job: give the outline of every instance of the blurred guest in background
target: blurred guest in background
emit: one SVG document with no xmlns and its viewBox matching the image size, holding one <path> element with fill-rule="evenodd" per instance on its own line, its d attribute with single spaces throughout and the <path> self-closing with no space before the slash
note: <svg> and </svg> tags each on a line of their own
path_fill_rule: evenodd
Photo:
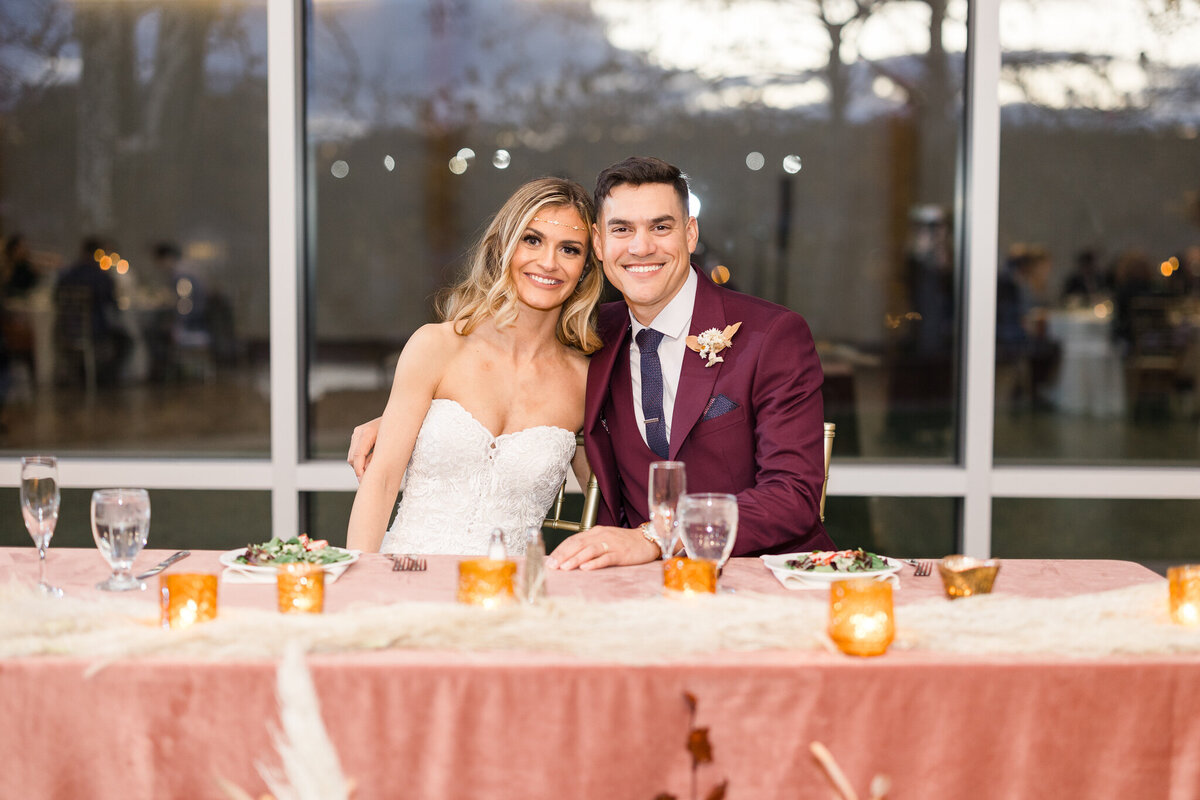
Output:
<svg viewBox="0 0 1200 800">
<path fill-rule="evenodd" d="M 5 297 L 23 297 L 38 283 L 38 276 L 31 262 L 29 246 L 24 236 L 19 232 L 9 237 L 5 245 L 3 271 L 0 281 L 0 293 Z"/>
<path fill-rule="evenodd" d="M 955 336 L 954 264 L 951 243 L 951 227 L 947 212 L 941 206 L 927 204 L 915 206 L 910 210 L 908 239 L 904 259 L 904 277 L 907 294 L 901 311 L 893 316 L 895 335 L 888 382 L 889 398 L 887 424 L 889 435 L 902 440 L 926 433 L 948 436 L 952 425 L 954 340 Z"/>
<path fill-rule="evenodd" d="M 1154 268 L 1150 260 L 1144 253 L 1134 250 L 1127 250 L 1118 257 L 1113 271 L 1114 277 L 1114 324 L 1113 335 L 1116 340 L 1127 347 L 1133 342 L 1133 317 L 1132 308 L 1136 299 L 1152 296 L 1155 292 L 1154 287 Z"/>
<path fill-rule="evenodd" d="M 4 362 L 0 370 L 0 394 L 6 394 L 11 384 L 10 370 L 16 365 L 24 364 L 31 379 L 34 373 L 34 334 L 27 309 L 13 308 L 26 303 L 26 299 L 39 281 L 39 275 L 32 262 L 31 252 L 27 241 L 21 233 L 10 235 L 5 244 L 4 259 L 0 276 L 0 300 L 4 301 L 0 307 L 0 350 L 0 361 Z"/>
<path fill-rule="evenodd" d="M 77 380 L 81 369 L 86 381 L 100 385 L 113 385 L 118 382 L 132 345 L 132 339 L 122 323 L 115 293 L 115 285 L 105 261 L 111 248 L 100 237 L 88 236 L 83 239 L 77 259 L 60 274 L 54 290 L 56 353 L 64 379 Z"/>
<path fill-rule="evenodd" d="M 1064 305 L 1092 305 L 1109 296 L 1112 290 L 1112 276 L 1102 271 L 1099 266 L 1096 251 L 1090 248 L 1086 248 L 1076 253 L 1074 270 L 1066 277 L 1062 293 L 1062 301 Z"/>
<path fill-rule="evenodd" d="M 208 296 L 205 287 L 192 271 L 185 269 L 180 248 L 174 242 L 162 241 L 153 247 L 153 267 L 146 279 L 147 302 L 158 309 L 146 333 L 147 344 L 150 354 L 150 378 L 159 382 L 169 377 L 181 377 L 185 360 L 180 357 L 185 351 L 207 356 L 212 344 L 208 315 Z"/>
<path fill-rule="evenodd" d="M 1041 246 L 1016 245 L 1011 249 L 998 278 L 997 288 L 996 339 L 997 365 L 1011 365 L 1017 376 L 1013 384 L 1011 401 L 1015 404 L 1027 404 L 1035 408 L 1046 408 L 1052 405 L 1047 398 L 1046 391 L 1057 370 L 1061 352 L 1059 344 L 1047 337 L 1044 297 L 1052 265 L 1049 253 Z"/>
</svg>

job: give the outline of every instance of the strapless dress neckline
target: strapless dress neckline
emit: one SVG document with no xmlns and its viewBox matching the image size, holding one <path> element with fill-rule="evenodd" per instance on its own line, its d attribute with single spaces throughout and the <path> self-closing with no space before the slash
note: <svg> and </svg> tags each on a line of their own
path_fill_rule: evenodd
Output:
<svg viewBox="0 0 1200 800">
<path fill-rule="evenodd" d="M 384 537 L 381 552 L 430 553 L 485 555 L 492 530 L 501 529 L 509 554 L 523 554 L 528 527 L 540 526 L 567 473 L 575 451 L 575 433 L 556 426 L 541 425 L 495 435 L 456 400 L 439 397 L 432 402 L 418 434 L 402 486 L 403 493 L 393 525 Z"/>
</svg>

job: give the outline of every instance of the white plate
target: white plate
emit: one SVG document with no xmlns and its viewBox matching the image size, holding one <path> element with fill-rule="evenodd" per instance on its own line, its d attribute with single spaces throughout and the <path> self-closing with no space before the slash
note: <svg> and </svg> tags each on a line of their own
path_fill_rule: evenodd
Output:
<svg viewBox="0 0 1200 800">
<path fill-rule="evenodd" d="M 889 567 L 869 571 L 853 572 L 813 571 L 794 569 L 787 566 L 787 561 L 804 557 L 810 553 L 799 553 L 795 554 L 763 555 L 760 557 L 766 566 L 780 577 L 793 576 L 802 577 L 804 581 L 830 583 L 851 578 L 876 578 L 893 574 L 899 571 L 903 565 L 901 561 L 888 557 L 883 557 Z"/>
<path fill-rule="evenodd" d="M 245 554 L 247 548 L 244 547 L 222 553 L 219 560 L 222 565 L 255 574 L 268 574 L 272 575 L 276 572 L 277 566 L 271 565 L 255 565 L 240 563 L 236 559 Z M 359 558 L 361 552 L 330 546 L 329 550 L 350 553 L 350 558 L 323 565 L 326 572 L 332 569 L 347 567 Z"/>
</svg>

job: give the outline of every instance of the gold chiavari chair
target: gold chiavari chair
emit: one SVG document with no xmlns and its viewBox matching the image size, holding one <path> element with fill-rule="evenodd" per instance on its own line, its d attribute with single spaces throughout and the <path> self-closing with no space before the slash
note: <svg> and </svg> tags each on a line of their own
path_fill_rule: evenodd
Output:
<svg viewBox="0 0 1200 800">
<path fill-rule="evenodd" d="M 828 422 L 824 422 L 824 478 L 821 491 L 819 508 L 821 521 L 824 522 L 825 518 L 825 513 L 826 491 L 828 482 L 832 451 L 833 442 L 836 431 L 836 427 L 834 423 Z"/>
<path fill-rule="evenodd" d="M 566 481 L 560 488 L 556 499 L 550 513 L 543 524 L 545 528 L 573 533 L 589 529 L 594 526 L 597 518 L 600 499 L 600 493 L 597 480 L 594 473 L 590 473 L 585 490 L 583 507 L 580 520 L 576 521 L 562 518 L 562 514 L 566 491 Z M 583 434 L 576 434 L 577 447 L 582 448 L 584 444 Z"/>
</svg>

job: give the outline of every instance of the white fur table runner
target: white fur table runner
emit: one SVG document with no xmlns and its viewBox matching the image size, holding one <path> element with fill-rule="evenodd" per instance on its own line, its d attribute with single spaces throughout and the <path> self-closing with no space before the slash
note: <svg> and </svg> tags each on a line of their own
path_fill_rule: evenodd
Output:
<svg viewBox="0 0 1200 800">
<path fill-rule="evenodd" d="M 720 651 L 811 650 L 825 649 L 826 599 L 744 594 L 599 603 L 570 598 L 552 598 L 536 606 L 514 605 L 489 610 L 455 604 L 410 602 L 354 608 L 327 615 L 288 615 L 246 608 L 223 608 L 217 620 L 180 631 L 163 630 L 145 603 L 117 598 L 97 600 L 46 599 L 22 585 L 0 586 L 0 658 L 64 655 L 105 661 L 135 656 L 174 655 L 201 658 L 278 658 L 293 641 L 310 652 L 336 653 L 390 649 L 461 651 L 519 651 L 561 654 L 600 661 L 650 663 Z M 1051 599 L 991 595 L 957 600 L 927 600 L 896 607 L 897 636 L 892 648 L 958 654 L 1087 658 L 1200 653 L 1200 630 L 1170 623 L 1165 580 L 1099 593 Z"/>
</svg>

